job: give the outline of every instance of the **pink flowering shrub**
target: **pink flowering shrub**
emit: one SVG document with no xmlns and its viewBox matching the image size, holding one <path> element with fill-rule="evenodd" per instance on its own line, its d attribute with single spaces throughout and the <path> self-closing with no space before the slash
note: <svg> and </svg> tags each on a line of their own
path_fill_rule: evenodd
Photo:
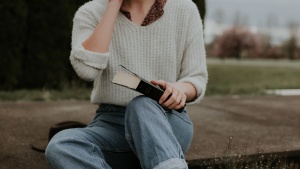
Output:
<svg viewBox="0 0 300 169">
<path fill-rule="evenodd" d="M 258 46 L 258 40 L 255 35 L 248 30 L 243 28 L 238 27 L 234 27 L 224 32 L 221 36 L 217 37 L 213 45 L 213 54 L 216 56 L 223 58 L 231 57 L 235 58 L 252 57 L 257 57 L 258 53 L 260 53 Z"/>
</svg>

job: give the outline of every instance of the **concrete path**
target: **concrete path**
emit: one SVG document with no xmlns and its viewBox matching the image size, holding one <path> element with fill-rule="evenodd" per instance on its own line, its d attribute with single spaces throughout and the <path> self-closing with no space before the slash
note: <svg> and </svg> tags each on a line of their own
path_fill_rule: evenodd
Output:
<svg viewBox="0 0 300 169">
<path fill-rule="evenodd" d="M 185 158 L 188 160 L 198 160 L 216 157 L 238 154 L 243 154 L 247 155 L 264 152 L 285 152 L 289 151 L 298 152 L 300 149 L 300 96 L 278 97 L 280 96 L 263 96 L 261 97 L 211 97 L 205 98 L 201 104 L 188 107 L 189 113 L 195 127 L 195 133 L 193 142 L 189 151 Z M 0 169 L 17 168 L 29 169 L 34 168 L 44 169 L 49 168 L 42 153 L 31 150 L 31 143 L 35 140 L 39 138 L 47 137 L 50 126 L 61 121 L 72 120 L 87 123 L 91 120 L 95 112 L 96 106 L 92 105 L 87 101 L 65 101 L 61 102 L 4 102 L 0 103 Z"/>
<path fill-rule="evenodd" d="M 197 159 L 213 157 L 218 157 L 226 155 L 243 154 L 248 155 L 258 153 L 262 153 L 296 151 L 300 150 L 300 96 L 286 97 L 265 96 L 263 97 L 245 97 L 241 98 L 237 97 L 219 98 L 207 98 L 199 105 L 193 106 L 189 108 L 191 117 L 193 120 L 195 127 L 195 134 L 193 143 L 187 156 L 187 159 Z"/>
</svg>

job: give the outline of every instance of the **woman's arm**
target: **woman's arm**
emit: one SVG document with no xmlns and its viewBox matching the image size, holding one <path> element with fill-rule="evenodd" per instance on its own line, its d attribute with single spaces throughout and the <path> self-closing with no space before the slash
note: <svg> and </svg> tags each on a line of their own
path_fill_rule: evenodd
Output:
<svg viewBox="0 0 300 169">
<path fill-rule="evenodd" d="M 159 103 L 164 107 L 171 109 L 179 109 L 183 107 L 185 103 L 190 104 L 198 103 L 203 97 L 205 93 L 208 76 L 206 62 L 206 57 L 204 45 L 203 34 L 203 29 L 202 22 L 197 8 L 194 3 L 189 10 L 190 18 L 188 21 L 188 27 L 186 39 L 185 48 L 181 62 L 181 67 L 177 82 L 172 83 L 161 80 L 155 80 L 151 81 L 153 84 L 158 85 L 162 88 L 166 90 L 160 99 Z M 167 99 L 170 94 L 172 96 L 168 99 Z"/>
<path fill-rule="evenodd" d="M 101 75 L 103 71 L 107 66 L 109 58 L 109 54 L 108 52 L 115 23 L 115 19 L 117 16 L 120 7 L 122 3 L 122 0 L 113 0 L 106 4 L 99 4 L 98 5 L 99 1 L 91 1 L 87 3 L 83 6 L 77 11 L 73 20 L 72 41 L 72 49 L 70 57 L 70 60 L 73 67 L 78 76 L 85 80 L 89 81 L 93 81 L 97 76 Z"/>
<path fill-rule="evenodd" d="M 119 11 L 123 0 L 111 0 L 106 11 L 97 26 L 93 33 L 82 43 L 82 46 L 87 50 L 98 53 L 105 53 L 109 52 L 109 46 L 111 41 L 115 23 Z"/>
</svg>

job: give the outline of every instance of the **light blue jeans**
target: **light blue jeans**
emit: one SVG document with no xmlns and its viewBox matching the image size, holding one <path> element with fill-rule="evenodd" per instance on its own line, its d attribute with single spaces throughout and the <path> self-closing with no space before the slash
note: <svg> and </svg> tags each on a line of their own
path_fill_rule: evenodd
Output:
<svg viewBox="0 0 300 169">
<path fill-rule="evenodd" d="M 193 125 L 186 111 L 179 113 L 175 111 L 166 111 L 155 101 L 144 96 L 138 96 L 131 101 L 127 107 L 105 104 L 101 104 L 93 121 L 85 128 L 68 129 L 60 132 L 52 138 L 47 147 L 45 155 L 47 160 L 53 168 L 60 169 L 130 169 L 141 167 L 145 169 L 186 169 L 188 168 L 184 158 L 184 154 L 188 149 L 191 143 L 193 135 Z"/>
</svg>

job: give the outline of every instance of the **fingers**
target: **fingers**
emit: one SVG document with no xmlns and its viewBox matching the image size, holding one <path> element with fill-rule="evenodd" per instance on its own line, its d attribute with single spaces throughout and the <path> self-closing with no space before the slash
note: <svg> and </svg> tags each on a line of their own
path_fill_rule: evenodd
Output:
<svg viewBox="0 0 300 169">
<path fill-rule="evenodd" d="M 172 103 L 168 106 L 166 106 L 170 109 L 173 109 L 178 106 L 181 102 L 182 100 L 181 101 L 182 97 L 182 96 L 181 94 L 177 95 L 176 99 L 175 97 L 174 99 L 174 102 Z M 171 99 L 170 99 L 166 102 L 171 101 Z"/>
<path fill-rule="evenodd" d="M 159 104 L 163 104 L 163 106 L 167 107 L 165 103 L 166 101 L 171 99 L 171 98 L 173 99 L 174 98 L 173 93 L 173 88 L 167 84 L 166 83 L 166 87 L 164 93 L 161 97 L 159 101 Z"/>
<path fill-rule="evenodd" d="M 164 103 L 167 99 L 172 93 L 172 88 L 168 87 L 166 86 L 168 86 L 168 82 L 161 80 L 152 80 L 151 82 L 152 84 L 160 86 L 160 88 L 164 89 L 165 90 L 163 95 L 161 97 L 159 101 L 159 105 L 160 104 Z"/>
<path fill-rule="evenodd" d="M 174 107 L 175 104 L 176 106 L 180 103 L 181 99 L 181 98 L 180 94 L 178 98 L 178 91 L 176 90 L 174 90 L 171 94 L 169 98 L 164 102 L 163 103 L 162 105 L 165 107 Z"/>
<path fill-rule="evenodd" d="M 159 105 L 160 104 L 164 107 L 168 108 L 169 109 L 179 109 L 185 106 L 186 101 L 186 97 L 185 93 L 181 90 L 179 86 L 177 86 L 173 83 L 171 83 L 161 80 L 152 80 L 151 82 L 152 84 L 160 86 L 161 88 L 165 90 L 159 101 Z"/>
<path fill-rule="evenodd" d="M 185 106 L 186 102 L 186 95 L 183 93 L 177 94 L 179 93 L 175 94 L 178 96 L 175 97 L 171 96 L 166 102 L 162 104 L 163 106 L 169 108 L 167 109 L 172 109 L 176 110 L 181 108 Z"/>
<path fill-rule="evenodd" d="M 165 89 L 166 89 L 167 82 L 162 80 L 152 80 L 151 83 L 155 85 L 158 85 L 160 88 Z"/>
<path fill-rule="evenodd" d="M 173 108 L 169 108 L 172 109 L 177 110 L 184 107 L 186 103 L 186 98 L 187 98 L 185 94 L 183 94 L 181 100 L 181 101 L 178 105 Z"/>
</svg>

